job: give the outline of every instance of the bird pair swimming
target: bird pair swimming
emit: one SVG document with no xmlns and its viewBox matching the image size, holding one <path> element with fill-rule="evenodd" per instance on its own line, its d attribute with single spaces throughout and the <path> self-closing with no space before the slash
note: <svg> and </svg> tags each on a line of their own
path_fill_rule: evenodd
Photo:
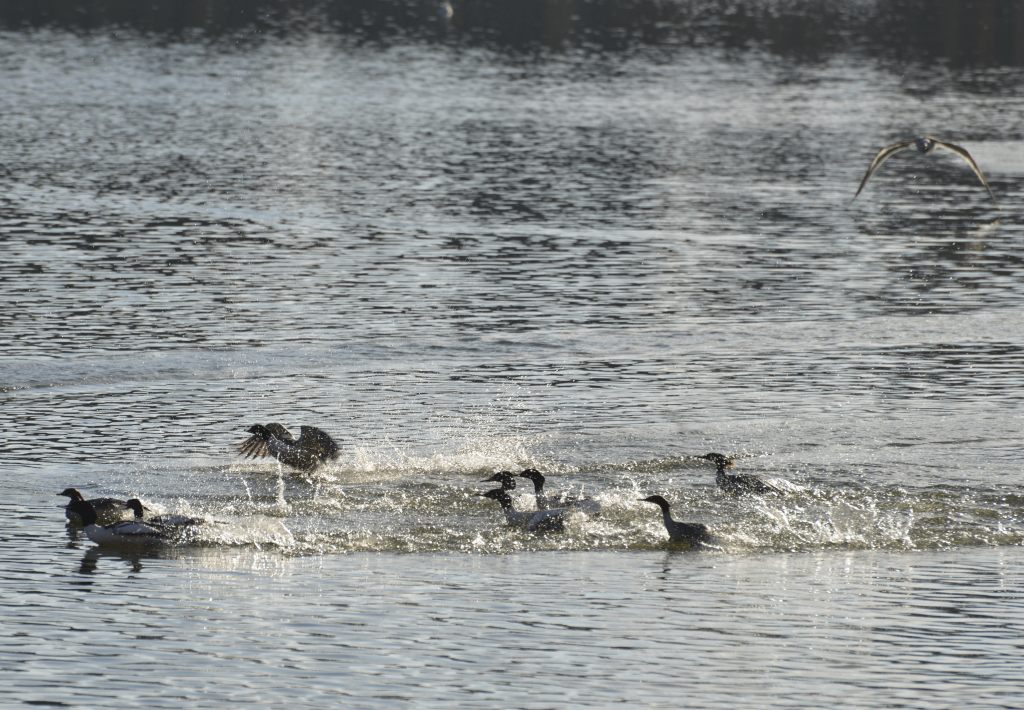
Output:
<svg viewBox="0 0 1024 710">
<path fill-rule="evenodd" d="M 496 500 L 501 505 L 509 526 L 518 527 L 530 532 L 563 532 L 566 518 L 574 513 L 596 515 L 600 512 L 600 503 L 592 498 L 582 497 L 574 497 L 563 494 L 548 495 L 544 493 L 545 476 L 537 469 L 529 468 L 518 474 L 507 471 L 500 471 L 483 481 L 500 483 L 501 487 L 478 495 Z M 537 510 L 521 511 L 517 510 L 508 491 L 516 489 L 516 477 L 528 478 L 533 484 Z"/>
<path fill-rule="evenodd" d="M 735 465 L 733 458 L 720 453 L 708 453 L 697 458 L 709 461 L 716 465 L 716 485 L 725 492 L 734 495 L 752 494 L 759 495 L 784 495 L 805 490 L 802 486 L 797 485 L 783 479 L 759 476 L 754 474 L 734 474 L 727 471 Z M 666 499 L 659 495 L 653 495 L 639 500 L 658 505 L 661 509 L 666 530 L 672 542 L 687 543 L 694 545 L 708 546 L 714 544 L 715 539 L 706 525 L 695 523 L 687 523 L 673 520 L 670 514 L 670 505 Z"/>
<path fill-rule="evenodd" d="M 124 501 L 109 498 L 85 499 L 75 488 L 67 488 L 59 494 L 71 499 L 65 510 L 66 516 L 70 522 L 81 527 L 90 539 L 99 544 L 151 545 L 172 542 L 180 542 L 189 538 L 196 527 L 205 523 L 203 519 L 179 515 L 161 515 L 144 518 L 146 508 L 138 498 Z M 100 509 L 104 515 L 104 521 L 116 515 L 120 517 L 129 509 L 135 514 L 132 520 L 118 520 L 104 524 L 100 517 Z"/>
</svg>

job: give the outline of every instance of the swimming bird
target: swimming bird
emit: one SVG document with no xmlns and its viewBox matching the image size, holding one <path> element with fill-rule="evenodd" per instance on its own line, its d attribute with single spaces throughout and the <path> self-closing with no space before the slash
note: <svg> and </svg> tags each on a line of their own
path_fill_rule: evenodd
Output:
<svg viewBox="0 0 1024 710">
<path fill-rule="evenodd" d="M 482 482 L 501 482 L 501 490 L 505 491 L 514 490 L 516 486 L 515 474 L 510 471 L 499 471 L 490 477 L 482 480 Z"/>
<path fill-rule="evenodd" d="M 652 495 L 643 499 L 638 499 L 642 502 L 654 503 L 660 507 L 662 512 L 664 525 L 669 535 L 670 540 L 674 542 L 686 542 L 692 544 L 712 544 L 713 538 L 707 526 L 699 523 L 686 523 L 673 520 L 670 514 L 670 505 L 665 498 L 659 495 Z"/>
<path fill-rule="evenodd" d="M 247 430 L 252 435 L 238 446 L 238 450 L 244 457 L 253 458 L 271 456 L 283 464 L 302 471 L 311 472 L 323 464 L 338 457 L 339 448 L 335 441 L 323 430 L 310 426 L 300 426 L 300 435 L 297 440 L 282 424 L 273 423 L 265 425 L 255 424 Z"/>
<path fill-rule="evenodd" d="M 569 511 L 559 508 L 535 511 L 516 511 L 511 498 L 505 490 L 499 489 L 494 489 L 477 495 L 498 501 L 501 505 L 507 521 L 510 526 L 521 528 L 529 532 L 562 532 L 564 528 L 564 520 Z"/>
<path fill-rule="evenodd" d="M 166 532 L 145 523 L 133 520 L 119 522 L 107 525 L 98 525 L 96 509 L 87 501 L 83 500 L 79 501 L 73 500 L 71 504 L 81 519 L 84 531 L 92 541 L 102 545 L 153 545 L 168 541 L 170 538 Z"/>
<path fill-rule="evenodd" d="M 729 493 L 736 494 L 752 493 L 759 494 L 784 494 L 802 491 L 803 487 L 779 478 L 758 476 L 753 474 L 730 474 L 725 470 L 734 466 L 734 459 L 719 453 L 709 453 L 698 458 L 710 461 L 716 465 L 716 484 L 723 490 Z"/>
<path fill-rule="evenodd" d="M 533 468 L 526 468 L 517 476 L 529 479 L 533 482 L 536 503 L 538 510 L 544 510 L 552 508 L 570 508 L 593 515 L 599 514 L 601 508 L 600 503 L 592 498 L 586 497 L 574 497 L 561 493 L 546 495 L 543 491 L 546 479 L 541 472 Z"/>
<path fill-rule="evenodd" d="M 115 522 L 126 516 L 125 501 L 113 498 L 102 497 L 91 499 L 87 501 L 93 508 L 98 521 L 105 524 Z M 76 488 L 67 488 L 57 495 L 68 496 L 71 500 L 65 508 L 65 514 L 68 521 L 74 525 L 83 525 L 80 512 L 81 508 L 77 503 L 86 502 L 82 494 Z"/>
<path fill-rule="evenodd" d="M 915 148 L 922 154 L 927 154 L 938 148 L 947 150 L 955 154 L 964 160 L 972 170 L 993 200 L 996 200 L 989 185 L 980 168 L 966 149 L 958 145 L 942 141 L 929 136 L 925 136 L 899 142 L 885 147 L 879 151 L 871 162 L 853 198 L 855 200 L 871 176 L 882 164 L 887 159 L 904 149 Z"/>
<path fill-rule="evenodd" d="M 174 514 L 153 516 L 148 519 L 144 519 L 144 513 L 145 507 L 139 499 L 134 498 L 127 501 L 125 506 L 133 511 L 135 522 L 142 522 L 154 527 L 168 530 L 176 528 L 180 528 L 205 524 L 205 520 L 182 515 Z"/>
</svg>

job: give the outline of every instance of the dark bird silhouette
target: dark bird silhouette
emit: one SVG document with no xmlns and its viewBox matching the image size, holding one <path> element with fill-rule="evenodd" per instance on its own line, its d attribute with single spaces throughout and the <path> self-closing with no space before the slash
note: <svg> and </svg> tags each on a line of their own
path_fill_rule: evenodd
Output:
<svg viewBox="0 0 1024 710">
<path fill-rule="evenodd" d="M 735 474 L 727 473 L 727 469 L 734 467 L 734 459 L 719 453 L 709 453 L 698 458 L 710 461 L 716 465 L 716 484 L 723 490 L 732 494 L 776 494 L 781 495 L 800 491 L 804 488 L 783 479 L 765 477 L 752 474 Z"/>
<path fill-rule="evenodd" d="M 968 151 L 960 146 L 927 136 L 899 142 L 885 147 L 879 151 L 871 162 L 853 198 L 855 200 L 873 174 L 888 158 L 905 149 L 915 148 L 922 154 L 927 154 L 938 148 L 944 149 L 953 153 L 965 161 L 988 192 L 991 198 L 995 201 L 995 197 L 987 181 L 979 167 Z"/>
<path fill-rule="evenodd" d="M 659 506 L 662 512 L 664 525 L 669 535 L 670 540 L 674 542 L 684 542 L 692 544 L 702 544 L 709 545 L 713 543 L 713 537 L 706 525 L 695 523 L 686 523 L 673 520 L 670 514 L 670 505 L 665 498 L 659 495 L 653 495 L 640 500 L 644 502 L 653 503 Z"/>
<path fill-rule="evenodd" d="M 72 525 L 84 526 L 81 515 L 84 508 L 81 503 L 88 503 L 92 508 L 98 522 L 102 524 L 113 523 L 125 517 L 126 511 L 126 501 L 117 499 L 104 497 L 85 500 L 82 494 L 75 488 L 67 488 L 57 495 L 70 497 L 70 501 L 65 508 L 65 516 Z"/>
<path fill-rule="evenodd" d="M 554 508 L 570 508 L 588 514 L 595 515 L 599 513 L 601 508 L 600 503 L 592 498 L 584 497 L 575 497 L 560 493 L 548 495 L 544 493 L 545 477 L 538 469 L 528 468 L 517 475 L 533 481 L 536 504 L 539 511 Z"/>
<path fill-rule="evenodd" d="M 296 440 L 282 424 L 273 423 L 265 425 L 255 424 L 247 430 L 252 435 L 239 445 L 238 451 L 243 457 L 252 458 L 271 456 L 283 464 L 302 471 L 311 472 L 323 464 L 338 457 L 339 448 L 335 441 L 323 430 L 310 426 L 300 426 L 300 435 Z"/>
<path fill-rule="evenodd" d="M 134 498 L 127 501 L 125 506 L 133 511 L 135 522 L 142 522 L 159 529 L 171 530 L 172 529 L 200 525 L 205 523 L 204 519 L 175 514 L 152 516 L 145 520 L 143 511 L 147 510 L 140 500 Z"/>
<path fill-rule="evenodd" d="M 482 480 L 482 482 L 497 482 L 501 483 L 501 490 L 505 491 L 514 490 L 516 486 L 515 474 L 510 471 L 498 471 L 490 477 Z"/>
<path fill-rule="evenodd" d="M 511 498 L 504 489 L 494 489 L 477 495 L 498 501 L 503 509 L 507 523 L 511 526 L 520 528 L 530 532 L 562 532 L 564 528 L 564 521 L 569 509 L 553 509 L 533 511 L 517 511 Z"/>
<path fill-rule="evenodd" d="M 97 512 L 90 502 L 85 500 L 72 500 L 71 505 L 80 519 L 85 533 L 94 542 L 101 545 L 115 545 L 144 546 L 161 544 L 167 542 L 174 542 L 174 537 L 158 528 L 136 520 L 127 520 L 105 525 L 98 524 Z M 122 510 L 127 510 L 126 506 L 122 506 Z"/>
</svg>

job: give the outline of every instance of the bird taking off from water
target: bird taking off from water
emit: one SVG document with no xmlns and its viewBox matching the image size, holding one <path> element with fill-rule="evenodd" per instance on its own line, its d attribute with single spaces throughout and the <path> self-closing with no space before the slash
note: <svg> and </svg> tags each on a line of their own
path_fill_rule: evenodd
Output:
<svg viewBox="0 0 1024 710">
<path fill-rule="evenodd" d="M 284 464 L 296 469 L 308 472 L 313 471 L 321 465 L 338 457 L 339 448 L 335 441 L 323 430 L 310 426 L 300 426 L 300 435 L 297 439 L 283 426 L 277 423 L 264 425 L 257 424 L 249 428 L 248 433 L 253 434 L 238 447 L 239 453 L 248 458 L 256 458 L 270 456 Z"/>
<path fill-rule="evenodd" d="M 987 181 L 979 167 L 967 150 L 958 145 L 938 140 L 932 137 L 926 136 L 900 142 L 884 147 L 879 151 L 871 162 L 854 196 L 854 201 L 860 193 L 869 179 L 885 160 L 905 149 L 915 148 L 922 154 L 927 154 L 939 147 L 955 154 L 965 161 L 994 200 L 995 197 Z"/>
</svg>

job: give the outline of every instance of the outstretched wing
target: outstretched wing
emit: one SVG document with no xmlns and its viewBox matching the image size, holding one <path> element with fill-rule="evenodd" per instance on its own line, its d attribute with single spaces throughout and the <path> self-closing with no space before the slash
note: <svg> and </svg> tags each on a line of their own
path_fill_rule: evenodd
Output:
<svg viewBox="0 0 1024 710">
<path fill-rule="evenodd" d="M 316 427 L 303 425 L 300 429 L 300 442 L 302 451 L 308 456 L 321 462 L 336 459 L 339 453 L 339 447 L 329 434 Z"/>
<path fill-rule="evenodd" d="M 961 157 L 969 166 L 988 192 L 991 198 L 995 200 L 994 195 L 987 181 L 979 167 L 967 150 L 958 145 L 933 139 L 935 146 L 943 148 L 950 151 Z"/>
<path fill-rule="evenodd" d="M 254 434 L 239 445 L 238 450 L 243 457 L 250 458 L 259 458 L 269 456 L 270 452 L 265 441 L 258 435 Z M 284 426 L 278 423 L 270 423 L 265 426 L 272 436 L 286 442 L 293 442 L 294 438 Z"/>
<path fill-rule="evenodd" d="M 913 145 L 914 145 L 914 139 L 893 144 L 883 148 L 879 151 L 871 162 L 853 198 L 855 200 L 864 187 L 871 176 L 882 164 L 886 160 L 896 153 Z"/>
</svg>

